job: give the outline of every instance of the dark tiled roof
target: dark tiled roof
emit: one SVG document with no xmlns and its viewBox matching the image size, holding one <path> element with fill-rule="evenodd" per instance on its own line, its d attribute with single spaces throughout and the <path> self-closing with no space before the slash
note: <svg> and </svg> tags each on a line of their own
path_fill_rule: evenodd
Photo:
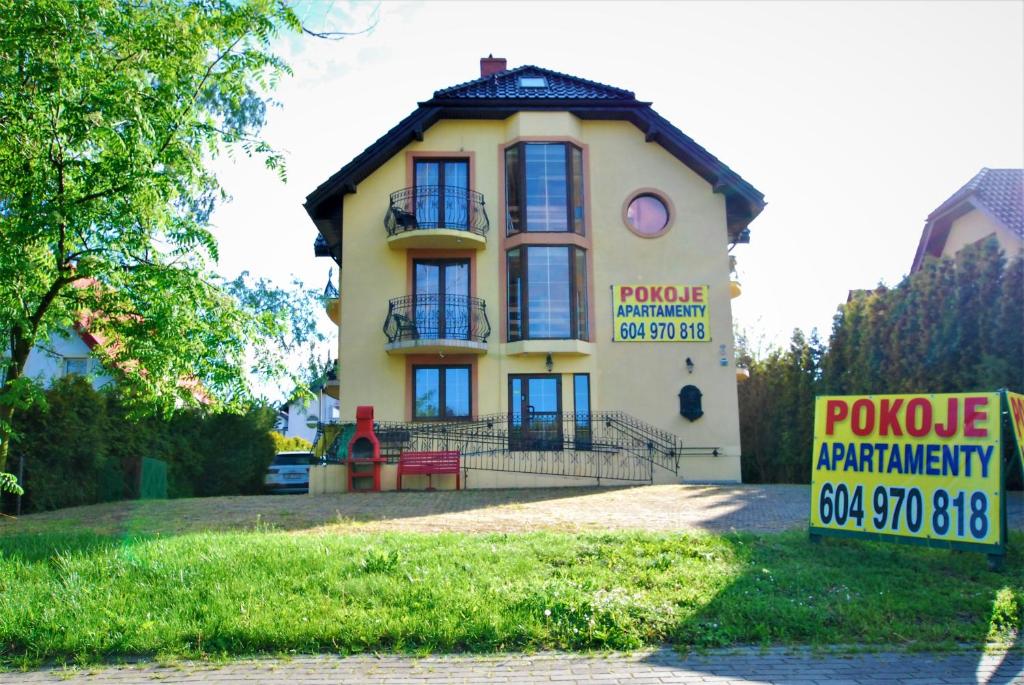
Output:
<svg viewBox="0 0 1024 685">
<path fill-rule="evenodd" d="M 322 235 L 314 245 L 317 256 L 329 255 L 341 264 L 342 206 L 344 195 L 355 192 L 358 184 L 413 140 L 422 140 L 425 131 L 441 119 L 503 119 L 518 111 L 567 111 L 582 119 L 626 120 L 644 132 L 647 141 L 657 143 L 712 184 L 714 192 L 725 194 L 727 225 L 730 237 L 735 238 L 765 207 L 763 194 L 651 108 L 651 103 L 638 101 L 632 92 L 532 65 L 526 65 L 436 91 L 431 100 L 418 103 L 417 109 L 315 189 L 306 199 L 305 209 Z M 520 77 L 544 77 L 545 85 L 539 88 L 522 87 Z"/>
<path fill-rule="evenodd" d="M 948 199 L 928 217 L 929 222 L 965 199 L 970 198 L 972 202 L 979 204 L 997 218 L 1008 228 L 1024 239 L 1024 169 L 997 169 L 983 168 L 975 176 Z"/>
<path fill-rule="evenodd" d="M 434 95 L 435 100 L 500 99 L 529 100 L 533 99 L 552 100 L 636 100 L 633 92 L 531 65 L 525 65 L 514 69 L 503 71 L 471 81 L 436 91 Z M 546 87 L 522 87 L 520 79 L 524 77 L 540 77 L 545 79 Z"/>
</svg>

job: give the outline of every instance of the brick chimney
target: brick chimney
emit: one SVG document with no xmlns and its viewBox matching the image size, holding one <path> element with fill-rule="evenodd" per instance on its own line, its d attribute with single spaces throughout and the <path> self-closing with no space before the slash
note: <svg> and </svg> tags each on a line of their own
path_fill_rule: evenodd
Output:
<svg viewBox="0 0 1024 685">
<path fill-rule="evenodd" d="M 507 60 L 504 58 L 494 58 L 492 54 L 480 59 L 480 74 L 482 78 L 503 71 L 507 70 Z"/>
</svg>

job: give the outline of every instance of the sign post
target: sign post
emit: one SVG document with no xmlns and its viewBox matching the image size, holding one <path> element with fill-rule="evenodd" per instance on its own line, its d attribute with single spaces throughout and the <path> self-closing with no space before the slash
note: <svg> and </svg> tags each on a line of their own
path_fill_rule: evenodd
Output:
<svg viewBox="0 0 1024 685">
<path fill-rule="evenodd" d="M 961 393 L 953 394 L 842 396 L 816 398 L 810 525 L 811 538 L 827 535 L 899 542 L 987 553 L 991 567 L 999 568 L 1006 553 L 1006 529 L 1005 490 L 1001 436 L 1001 402 L 1000 393 Z"/>
</svg>

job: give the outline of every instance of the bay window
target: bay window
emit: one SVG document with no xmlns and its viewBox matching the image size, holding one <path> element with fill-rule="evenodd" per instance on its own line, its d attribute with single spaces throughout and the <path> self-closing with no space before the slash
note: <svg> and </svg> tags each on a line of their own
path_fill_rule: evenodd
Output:
<svg viewBox="0 0 1024 685">
<path fill-rule="evenodd" d="M 566 143 L 528 142 L 509 146 L 505 151 L 507 226 L 507 233 L 530 232 L 572 232 L 583 235 L 584 231 L 583 191 L 584 187 L 582 150 L 577 146 Z"/>
<path fill-rule="evenodd" d="M 526 339 L 589 339 L 587 291 L 586 251 L 573 246 L 553 246 L 529 245 L 507 251 L 507 328 L 509 342 Z"/>
</svg>

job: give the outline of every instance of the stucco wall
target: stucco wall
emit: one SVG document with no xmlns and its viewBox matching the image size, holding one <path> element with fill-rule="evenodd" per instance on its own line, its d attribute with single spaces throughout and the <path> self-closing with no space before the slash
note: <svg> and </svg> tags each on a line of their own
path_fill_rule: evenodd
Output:
<svg viewBox="0 0 1024 685">
<path fill-rule="evenodd" d="M 1024 247 L 1024 241 L 981 210 L 974 209 L 954 221 L 950 229 L 949 234 L 943 246 L 942 257 L 951 257 L 968 245 L 993 235 L 995 235 L 1003 252 L 1010 258 L 1020 253 Z"/>
<path fill-rule="evenodd" d="M 307 417 L 315 415 L 322 424 L 338 420 L 338 401 L 328 395 L 319 395 L 307 402 L 293 401 L 287 405 L 288 415 L 288 427 L 284 433 L 285 437 L 299 437 L 311 442 L 316 434 L 316 428 L 307 426 Z"/>
<path fill-rule="evenodd" d="M 580 478 L 471 469 L 462 476 L 461 489 L 545 488 L 558 487 L 586 487 L 595 486 L 606 487 L 636 485 L 636 482 L 611 479 Z M 317 495 L 347 493 L 347 467 L 338 463 L 324 466 L 315 466 L 310 469 L 309 495 Z M 381 468 L 381 492 L 395 491 L 397 482 L 397 464 L 384 464 Z M 402 490 L 425 490 L 431 480 L 425 475 L 403 475 Z M 455 475 L 434 475 L 432 479 L 432 487 L 437 490 L 455 490 Z"/>
<path fill-rule="evenodd" d="M 47 387 L 64 375 L 64 359 L 69 358 L 88 358 L 89 377 L 94 388 L 98 389 L 113 382 L 113 378 L 104 371 L 96 359 L 89 358 L 90 349 L 74 331 L 68 330 L 66 337 L 56 333 L 52 334 L 47 344 L 34 347 L 30 353 L 25 368 L 25 376 L 36 380 Z"/>
<path fill-rule="evenodd" d="M 586 147 L 590 234 L 593 265 L 591 293 L 595 314 L 590 355 L 553 354 L 554 373 L 562 374 L 563 412 L 573 412 L 572 373 L 590 373 L 592 411 L 620 410 L 681 437 L 688 446 L 718 447 L 723 456 L 684 460 L 684 477 L 693 480 L 740 480 L 740 444 L 733 346 L 724 197 L 697 175 L 628 122 L 582 121 L 566 113 L 526 112 L 501 121 L 443 121 L 426 130 L 423 141 L 411 144 L 360 184 L 345 200 L 341 293 L 345 301 L 339 336 L 341 418 L 352 421 L 356 405 L 374 404 L 377 419 L 406 421 L 409 413 L 406 386 L 407 360 L 404 355 L 385 353 L 382 328 L 389 299 L 409 294 L 407 251 L 388 247 L 383 221 L 390 193 L 412 184 L 406 173 L 409 152 L 471 152 L 471 186 L 485 196 L 491 227 L 485 248 L 475 252 L 474 294 L 486 301 L 492 329 L 488 351 L 477 359 L 477 413 L 507 413 L 508 374 L 544 373 L 545 349 L 533 355 L 511 356 L 500 335 L 504 306 L 500 296 L 500 272 L 505 256 L 501 241 L 505 230 L 500 145 L 536 135 L 574 140 Z M 631 283 L 709 285 L 710 289 L 711 343 L 612 343 L 611 285 Z M 672 227 L 663 237 L 645 240 L 627 229 L 622 220 L 623 202 L 636 188 L 655 188 L 666 194 L 676 209 Z M 678 390 L 689 383 L 702 390 L 705 416 L 691 423 L 679 415 Z M 685 358 L 694 360 L 694 373 L 686 373 Z"/>
</svg>

